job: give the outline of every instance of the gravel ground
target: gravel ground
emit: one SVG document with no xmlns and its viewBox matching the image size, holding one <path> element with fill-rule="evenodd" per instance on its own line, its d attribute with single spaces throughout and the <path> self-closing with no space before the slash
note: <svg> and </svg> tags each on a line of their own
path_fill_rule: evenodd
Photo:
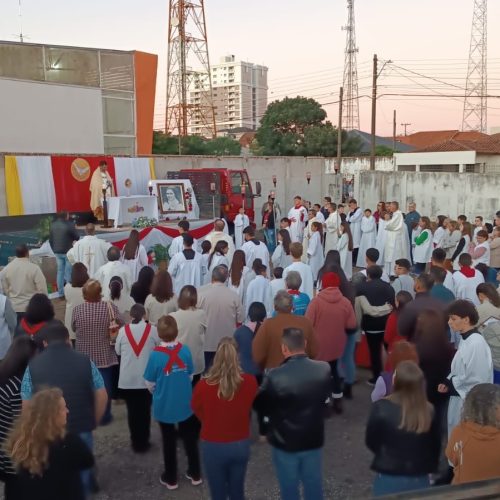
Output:
<svg viewBox="0 0 500 500">
<path fill-rule="evenodd" d="M 178 491 L 170 492 L 158 482 L 163 463 L 159 428 L 156 423 L 152 422 L 152 448 L 147 454 L 141 455 L 134 454 L 130 448 L 125 405 L 113 403 L 114 421 L 108 426 L 99 428 L 95 433 L 95 451 L 99 483 L 102 490 L 94 496 L 94 500 L 143 500 L 164 499 L 193 500 L 210 499 L 206 483 L 195 488 L 185 479 L 180 479 Z M 365 382 L 370 376 L 366 370 L 358 370 L 359 383 L 353 387 L 354 400 L 344 402 L 344 412 L 341 416 L 335 415 L 326 421 L 326 440 L 324 450 L 323 472 L 325 499 L 361 499 L 370 497 L 372 477 L 369 467 L 371 456 L 364 444 L 364 431 L 370 405 L 370 389 Z M 272 463 L 269 444 L 257 442 L 257 428 L 255 418 L 253 422 L 251 455 L 246 478 L 246 490 L 247 500 L 268 500 L 279 499 L 279 490 Z M 182 449 L 178 447 L 179 475 L 187 469 Z M 62 319 L 64 315 L 64 303 L 56 300 L 55 305 L 57 317 Z"/>
</svg>

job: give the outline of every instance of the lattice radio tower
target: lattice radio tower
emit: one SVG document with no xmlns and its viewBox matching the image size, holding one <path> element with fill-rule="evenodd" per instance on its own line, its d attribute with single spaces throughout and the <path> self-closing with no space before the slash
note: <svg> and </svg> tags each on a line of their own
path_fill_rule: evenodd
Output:
<svg viewBox="0 0 500 500">
<path fill-rule="evenodd" d="M 462 130 L 475 130 L 486 133 L 487 129 L 487 15 L 487 0 L 474 0 L 474 8 L 467 75 L 463 117 Z"/>
<path fill-rule="evenodd" d="M 203 136 L 216 137 L 215 117 L 213 104 L 212 85 L 208 47 L 204 0 L 169 0 L 168 52 L 167 73 L 167 90 L 165 132 L 174 135 L 187 136 L 191 125 L 195 124 L 203 129 Z M 194 98 L 190 103 L 189 88 L 201 91 L 198 98 Z M 193 66 L 200 69 L 193 70 Z"/>
<path fill-rule="evenodd" d="M 356 45 L 354 5 L 354 0 L 347 0 L 348 8 L 348 23 L 342 29 L 346 31 L 346 37 L 345 58 L 343 80 L 344 98 L 342 119 L 343 129 L 348 130 L 359 129 L 359 112 L 358 89 L 357 56 L 358 49 Z"/>
</svg>

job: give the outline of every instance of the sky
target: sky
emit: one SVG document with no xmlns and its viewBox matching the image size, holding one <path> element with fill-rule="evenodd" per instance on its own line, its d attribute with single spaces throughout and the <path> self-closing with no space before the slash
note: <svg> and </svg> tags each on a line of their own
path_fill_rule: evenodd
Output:
<svg viewBox="0 0 500 500">
<path fill-rule="evenodd" d="M 463 98 L 442 96 L 464 94 L 470 40 L 473 0 L 355 0 L 361 130 L 370 131 L 370 96 L 372 57 L 376 53 L 381 61 L 390 60 L 379 77 L 377 134 L 392 136 L 393 109 L 397 112 L 397 134 L 404 132 L 401 123 L 408 123 L 407 132 L 461 128 L 463 104 Z M 269 69 L 269 100 L 290 96 L 303 95 L 316 98 L 324 106 L 330 120 L 336 124 L 338 112 L 338 90 L 341 85 L 344 60 L 345 32 L 340 29 L 347 21 L 347 0 L 205 0 L 210 60 L 216 62 L 225 55 L 234 54 L 239 59 L 266 65 Z M 164 117 L 168 12 L 168 0 L 22 0 L 23 30 L 26 42 L 95 47 L 125 50 L 139 50 L 159 54 L 155 126 L 161 126 Z M 500 96 L 500 30 L 495 29 L 494 19 L 500 19 L 500 2 L 494 1 L 488 5 L 489 29 L 488 55 L 489 95 Z M 17 0 L 1 0 L 0 40 L 17 40 L 20 29 Z M 500 98 L 491 98 L 489 102 L 488 127 L 500 127 Z M 435 98 L 386 95 L 386 94 L 434 94 Z"/>
</svg>

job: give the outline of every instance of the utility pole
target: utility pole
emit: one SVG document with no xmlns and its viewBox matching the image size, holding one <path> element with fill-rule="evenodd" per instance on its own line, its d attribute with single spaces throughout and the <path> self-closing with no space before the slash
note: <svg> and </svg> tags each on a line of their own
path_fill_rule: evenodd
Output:
<svg viewBox="0 0 500 500">
<path fill-rule="evenodd" d="M 401 123 L 401 126 L 404 127 L 404 136 L 407 136 L 407 127 L 411 126 L 413 124 L 409 123 Z"/>
<path fill-rule="evenodd" d="M 343 87 L 340 87 L 339 96 L 339 106 L 338 127 L 338 131 L 337 154 L 337 164 L 336 173 L 341 173 L 342 151 L 342 125 L 343 103 Z"/>
<path fill-rule="evenodd" d="M 376 142 L 375 138 L 376 136 L 376 109 L 377 89 L 378 67 L 378 59 L 376 53 L 373 58 L 373 64 L 372 87 L 372 99 L 371 122 L 371 145 L 370 166 L 370 170 L 375 170 L 375 164 Z"/>
<path fill-rule="evenodd" d="M 392 148 L 394 153 L 396 150 L 396 110 L 393 110 L 393 148 Z"/>
</svg>

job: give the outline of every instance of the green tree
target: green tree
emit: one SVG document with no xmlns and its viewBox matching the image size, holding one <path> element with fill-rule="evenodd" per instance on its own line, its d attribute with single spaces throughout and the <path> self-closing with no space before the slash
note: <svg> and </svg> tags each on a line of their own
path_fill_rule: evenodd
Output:
<svg viewBox="0 0 500 500">
<path fill-rule="evenodd" d="M 192 136 L 181 137 L 181 154 L 186 155 L 214 155 L 218 156 L 227 155 L 232 155 L 236 156 L 240 155 L 241 149 L 239 142 L 233 139 L 226 137 L 222 137 L 210 140 L 197 136 Z M 178 136 L 171 136 L 159 131 L 154 131 L 153 136 L 152 154 L 179 155 L 179 140 Z"/>
<path fill-rule="evenodd" d="M 302 156 L 337 156 L 337 146 L 338 130 L 329 122 L 325 121 L 326 113 L 318 102 L 311 98 L 295 97 L 273 102 L 268 107 L 257 132 L 256 137 L 251 149 L 254 154 L 274 156 L 279 155 Z M 347 138 L 347 135 L 343 133 L 342 139 L 343 154 L 356 154 L 360 147 L 360 141 Z"/>
<path fill-rule="evenodd" d="M 378 156 L 393 156 L 394 152 L 395 151 L 391 148 L 387 146 L 383 145 L 377 145 L 375 149 L 375 155 Z"/>
<path fill-rule="evenodd" d="M 231 138 L 227 137 L 219 137 L 212 140 L 206 141 L 205 146 L 205 154 L 209 155 L 224 156 L 239 156 L 241 152 L 241 146 L 239 142 Z"/>
</svg>

